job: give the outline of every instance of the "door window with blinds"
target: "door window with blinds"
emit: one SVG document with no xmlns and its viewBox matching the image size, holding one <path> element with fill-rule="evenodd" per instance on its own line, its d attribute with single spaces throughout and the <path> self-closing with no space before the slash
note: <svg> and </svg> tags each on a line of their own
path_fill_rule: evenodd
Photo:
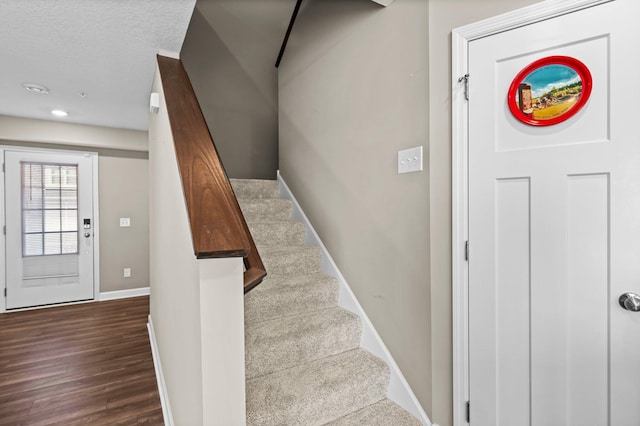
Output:
<svg viewBox="0 0 640 426">
<path fill-rule="evenodd" d="M 6 309 L 11 309 L 93 299 L 95 294 L 94 267 L 94 236 L 97 231 L 93 215 L 94 207 L 93 189 L 97 186 L 97 155 L 92 153 L 46 150 L 8 149 L 3 151 L 6 172 L 4 173 L 6 234 L 5 238 L 6 272 Z"/>
<path fill-rule="evenodd" d="M 78 254 L 78 165 L 50 164 L 31 162 L 21 162 L 22 224 L 22 252 L 24 257 L 70 254 Z"/>
</svg>

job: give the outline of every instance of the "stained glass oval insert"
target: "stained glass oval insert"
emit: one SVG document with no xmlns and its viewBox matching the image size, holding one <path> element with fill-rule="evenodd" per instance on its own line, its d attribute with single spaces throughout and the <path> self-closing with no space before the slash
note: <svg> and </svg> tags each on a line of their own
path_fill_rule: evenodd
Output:
<svg viewBox="0 0 640 426">
<path fill-rule="evenodd" d="M 587 67 L 577 59 L 565 56 L 550 56 L 533 62 L 519 73 L 512 82 L 508 94 L 508 104 L 512 113 L 519 121 L 534 126 L 547 126 L 560 123 L 575 115 L 586 103 L 591 93 L 592 85 L 591 75 Z"/>
</svg>

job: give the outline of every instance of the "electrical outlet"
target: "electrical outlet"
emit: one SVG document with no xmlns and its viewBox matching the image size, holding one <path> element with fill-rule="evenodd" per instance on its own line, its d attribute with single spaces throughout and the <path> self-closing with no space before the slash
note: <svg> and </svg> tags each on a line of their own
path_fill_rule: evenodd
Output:
<svg viewBox="0 0 640 426">
<path fill-rule="evenodd" d="M 130 218 L 120 218 L 120 227 L 130 227 L 131 225 Z"/>
<path fill-rule="evenodd" d="M 424 170 L 423 169 L 423 150 L 422 146 L 414 148 L 398 151 L 398 174 L 420 171 Z"/>
<path fill-rule="evenodd" d="M 124 268 L 123 271 L 123 277 L 126 278 L 130 278 L 131 276 L 131 268 Z"/>
</svg>

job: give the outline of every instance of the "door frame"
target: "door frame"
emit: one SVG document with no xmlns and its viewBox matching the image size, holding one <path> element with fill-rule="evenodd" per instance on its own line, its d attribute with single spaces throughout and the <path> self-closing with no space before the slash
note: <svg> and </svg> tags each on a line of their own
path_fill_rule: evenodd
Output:
<svg viewBox="0 0 640 426">
<path fill-rule="evenodd" d="M 475 40 L 598 5 L 616 0 L 558 0 L 546 1 L 458 28 L 452 29 L 451 95 L 452 109 L 452 276 L 453 388 L 453 410 L 454 426 L 462 426 L 466 424 L 466 404 L 469 399 L 469 360 L 468 285 L 469 281 L 468 264 L 465 258 L 469 219 L 468 202 L 468 149 L 469 137 L 468 133 L 469 115 L 468 105 L 465 95 L 465 75 L 469 85 L 473 85 L 473 76 L 468 76 L 469 65 L 468 60 L 469 43 Z M 468 249 L 472 252 L 473 248 L 470 244 Z"/>
<path fill-rule="evenodd" d="M 5 151 L 12 151 L 35 152 L 62 155 L 81 155 L 90 157 L 92 164 L 92 186 L 93 200 L 92 204 L 93 214 L 93 245 L 93 274 L 94 292 L 93 301 L 98 300 L 100 292 L 100 265 L 99 261 L 100 257 L 99 248 L 100 244 L 99 233 L 99 209 L 98 160 L 98 153 L 94 151 L 79 151 L 60 149 L 28 147 L 17 145 L 0 145 L 0 159 L 4 168 L 4 157 Z M 6 288 L 6 236 L 4 232 L 0 234 L 0 277 L 2 277 L 2 284 L 0 288 L 3 293 Z M 5 214 L 5 173 L 0 173 L 0 226 L 6 225 Z M 17 309 L 12 309 L 11 312 L 26 310 L 45 308 L 53 306 L 59 306 L 67 304 L 84 303 L 87 301 L 81 302 L 72 302 L 50 305 Z M 7 312 L 6 305 L 6 299 L 2 294 L 0 298 L 0 314 Z"/>
</svg>

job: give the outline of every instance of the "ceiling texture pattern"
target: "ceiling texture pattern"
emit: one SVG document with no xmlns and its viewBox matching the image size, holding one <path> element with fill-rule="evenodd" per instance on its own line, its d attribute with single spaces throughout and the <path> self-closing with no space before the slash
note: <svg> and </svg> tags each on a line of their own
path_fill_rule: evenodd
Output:
<svg viewBox="0 0 640 426">
<path fill-rule="evenodd" d="M 49 120 L 140 130 L 148 129 L 148 103 L 158 52 L 174 57 L 178 57 L 196 0 L 0 0 L 0 52 L 2 60 L 0 68 L 0 115 Z M 50 89 L 48 94 L 31 93 L 23 88 L 23 83 L 37 83 Z M 68 111 L 68 117 L 56 118 L 50 113 L 53 108 Z"/>
<path fill-rule="evenodd" d="M 17 117 L 147 131 L 149 98 L 158 53 L 178 58 L 197 0 L 0 0 L 0 116 Z M 232 23 L 224 20 L 223 15 L 241 21 L 243 28 L 252 30 L 250 35 L 260 33 L 262 49 L 267 49 L 270 62 L 275 60 L 296 0 L 199 0 L 199 7 L 206 18 L 222 35 Z M 22 86 L 26 83 L 46 86 L 48 94 L 31 93 Z M 55 109 L 65 110 L 69 116 L 59 118 L 50 113 Z M 252 51 L 236 50 L 239 57 L 251 56 Z M 231 48 L 238 42 L 232 38 L 224 38 Z M 386 6 L 394 0 L 372 0 Z"/>
</svg>

